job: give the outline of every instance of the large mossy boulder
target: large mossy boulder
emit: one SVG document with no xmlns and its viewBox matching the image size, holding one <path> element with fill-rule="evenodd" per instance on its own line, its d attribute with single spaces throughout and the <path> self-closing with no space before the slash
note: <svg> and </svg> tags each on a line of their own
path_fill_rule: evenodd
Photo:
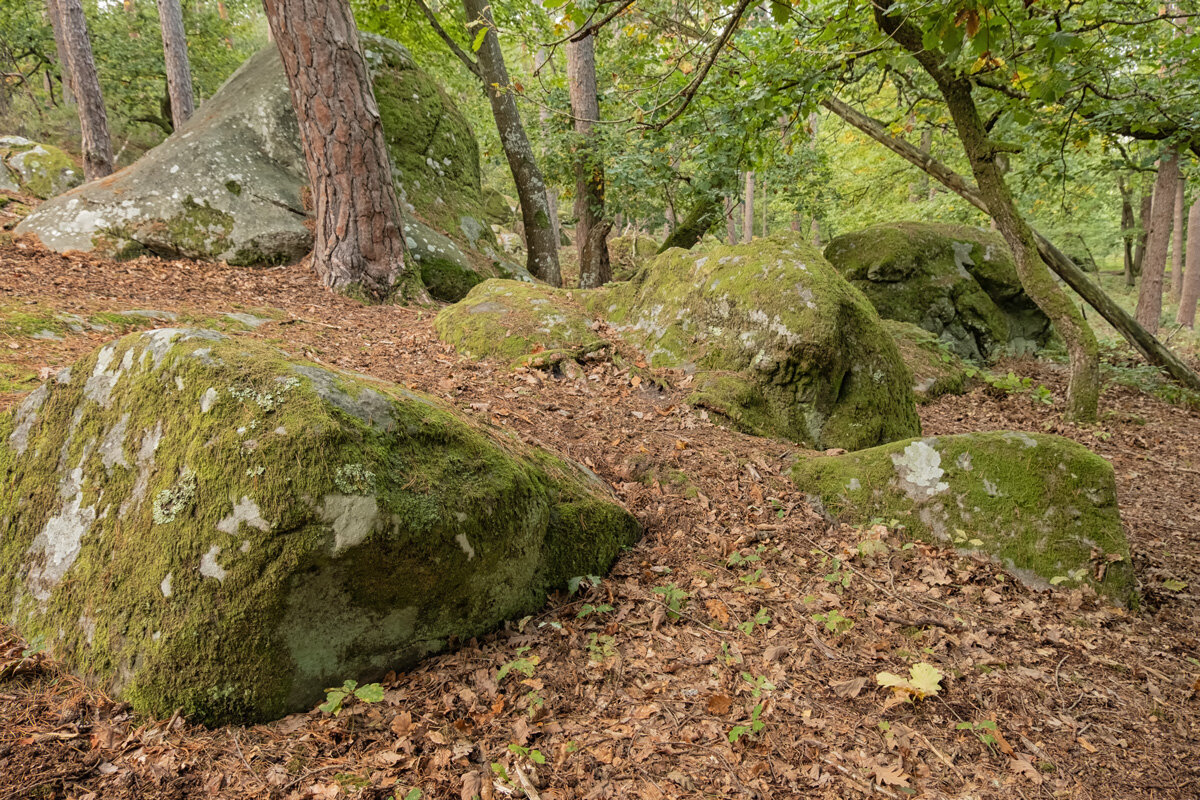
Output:
<svg viewBox="0 0 1200 800">
<path fill-rule="evenodd" d="M 1113 469 L 1107 461 L 1075 442 L 1057 436 L 1009 432 L 987 432 L 914 439 L 848 454 L 800 459 L 791 470 L 794 483 L 833 515 L 856 525 L 877 518 L 900 521 L 917 537 L 989 553 L 1021 580 L 1038 587 L 1089 584 L 1118 603 L 1128 603 L 1135 588 L 1129 548 L 1119 515 Z"/>
<path fill-rule="evenodd" d="M 824 251 L 827 259 L 849 281 L 864 292 L 883 318 L 916 324 L 944 340 L 958 356 L 984 362 L 1000 355 L 1029 353 L 1045 345 L 1053 333 L 1049 320 L 1024 292 L 1019 280 L 1011 254 L 999 234 L 967 226 L 903 222 L 877 225 L 833 239 Z"/>
<path fill-rule="evenodd" d="M 574 299 L 576 292 L 511 280 L 491 279 L 473 288 L 462 301 L 444 308 L 435 319 L 434 326 L 439 338 L 452 346 L 464 357 L 497 359 L 511 366 L 549 366 L 567 359 L 580 360 L 607 350 L 610 344 L 595 332 L 593 323 Z"/>
<path fill-rule="evenodd" d="M 118 258 L 146 251 L 165 256 L 223 260 L 235 265 L 261 265 L 294 261 L 310 251 L 313 239 L 304 198 L 308 179 L 295 115 L 278 50 L 272 45 L 250 57 L 183 127 L 128 168 L 45 203 L 18 226 L 17 233 L 32 233 L 52 249 L 91 251 Z M 404 201 L 405 233 L 415 261 L 438 274 L 430 286 L 453 285 L 461 293 L 441 299 L 457 300 L 470 287 L 470 272 L 494 275 L 495 242 L 481 207 L 479 150 L 471 128 L 450 99 L 399 43 L 365 33 L 362 38 L 399 193 Z M 454 239 L 451 250 L 438 237 Z"/>
<path fill-rule="evenodd" d="M 344 679 L 371 680 L 540 607 L 549 592 L 577 575 L 600 574 L 638 534 L 638 525 L 592 473 L 401 387 L 295 360 L 269 345 L 202 330 L 164 329 L 132 334 L 103 347 L 41 386 L 0 424 L 0 610 L 33 646 L 44 645 L 70 669 L 146 713 L 167 716 L 178 708 L 203 723 L 252 722 L 307 708 Z"/>
<path fill-rule="evenodd" d="M 923 404 L 947 394 L 961 394 L 968 390 L 970 383 L 967 364 L 949 349 L 947 344 L 931 333 L 916 325 L 883 318 L 881 322 L 896 343 L 900 353 L 913 378 L 913 391 L 918 403 Z"/>
<path fill-rule="evenodd" d="M 737 246 L 715 246 L 702 254 L 673 248 L 656 257 L 628 283 L 611 285 L 590 295 L 585 303 L 646 354 L 651 365 L 694 371 L 694 391 L 688 401 L 718 415 L 745 432 L 793 440 L 820 449 L 836 447 L 854 450 L 920 434 L 910 374 L 870 303 L 799 236 L 768 238 Z"/>
<path fill-rule="evenodd" d="M 612 237 L 607 241 L 614 281 L 629 280 L 647 261 L 654 257 L 660 247 L 660 243 L 649 235 L 637 233 Z"/>
<path fill-rule="evenodd" d="M 83 172 L 63 150 L 53 146 L 39 143 L 17 136 L 0 136 L 0 191 L 14 192 L 44 199 L 51 197 L 78 185 L 83 182 Z"/>
</svg>

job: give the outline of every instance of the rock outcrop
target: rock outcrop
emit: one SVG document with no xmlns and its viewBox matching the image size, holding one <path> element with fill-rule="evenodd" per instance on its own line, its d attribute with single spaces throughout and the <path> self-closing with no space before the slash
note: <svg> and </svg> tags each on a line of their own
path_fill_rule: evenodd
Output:
<svg viewBox="0 0 1200 800">
<path fill-rule="evenodd" d="M 916 324 L 944 340 L 959 357 L 985 361 L 1006 353 L 1017 354 L 1031 352 L 1045 345 L 1053 334 L 1050 322 L 1023 291 L 1010 252 L 998 234 L 967 226 L 904 222 L 878 225 L 835 238 L 825 249 L 825 256 L 844 277 L 864 292 L 883 318 Z"/>
<path fill-rule="evenodd" d="M 645 234 L 634 233 L 632 234 L 612 237 L 607 241 L 613 272 L 613 280 L 622 281 L 631 279 L 638 269 L 655 256 L 660 246 L 659 242 Z"/>
<path fill-rule="evenodd" d="M 181 129 L 128 168 L 45 203 L 18 226 L 17 233 L 32 233 L 55 250 L 94 250 L 108 256 L 130 256 L 145 251 L 167 256 L 223 260 L 235 265 L 264 265 L 294 261 L 309 252 L 313 241 L 305 200 L 307 176 L 296 119 L 277 49 L 271 45 L 248 59 Z M 497 254 L 495 242 L 482 210 L 478 146 L 467 121 L 433 80 L 417 66 L 405 47 L 381 37 L 364 34 L 362 38 L 404 212 L 406 241 L 434 296 L 456 301 L 481 277 L 511 274 Z"/>
<path fill-rule="evenodd" d="M 51 197 L 78 185 L 83 182 L 83 173 L 65 152 L 54 146 L 42 144 L 17 136 L 0 136 L 0 191 L 14 192 L 44 199 Z"/>
<path fill-rule="evenodd" d="M 931 333 L 914 324 L 882 319 L 881 323 L 896 343 L 900 353 L 913 378 L 913 391 L 918 403 L 926 403 L 947 394 L 963 394 L 970 384 L 967 364 L 950 350 L 947 345 Z"/>
<path fill-rule="evenodd" d="M 1057 436 L 1011 432 L 991 432 L 913 439 L 844 455 L 800 459 L 791 473 L 797 486 L 836 517 L 856 525 L 877 518 L 897 521 L 918 537 L 990 554 L 1024 582 L 1040 587 L 1088 584 L 1118 603 L 1127 603 L 1135 587 L 1129 549 L 1118 511 L 1114 472 L 1108 462 L 1079 444 Z"/>
<path fill-rule="evenodd" d="M 308 708 L 345 679 L 371 680 L 540 607 L 548 592 L 579 575 L 600 574 L 638 534 L 637 524 L 593 474 L 402 387 L 298 361 L 263 343 L 196 329 L 161 329 L 130 335 L 104 346 L 42 385 L 0 424 L 0 616 L 71 669 L 145 713 L 167 716 L 177 709 L 204 723 L 248 723 Z"/>
</svg>

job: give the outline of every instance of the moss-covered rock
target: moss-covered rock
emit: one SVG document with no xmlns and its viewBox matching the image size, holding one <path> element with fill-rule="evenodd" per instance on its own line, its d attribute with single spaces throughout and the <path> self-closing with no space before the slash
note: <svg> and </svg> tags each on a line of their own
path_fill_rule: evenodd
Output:
<svg viewBox="0 0 1200 800">
<path fill-rule="evenodd" d="M 0 615 L 36 645 L 44 645 L 69 668 L 145 712 L 164 716 L 181 707 L 191 718 L 208 723 L 262 721 L 308 707 L 345 679 L 371 680 L 541 606 L 550 591 L 576 575 L 599 574 L 638 534 L 637 525 L 593 474 L 401 387 L 300 362 L 267 345 L 203 330 L 163 329 L 128 335 L 98 350 L 38 388 L 14 411 L 0 418 L 0 519 Z"/>
<path fill-rule="evenodd" d="M 877 225 L 833 239 L 824 254 L 839 272 L 864 292 L 883 318 L 916 324 L 946 341 L 957 356 L 986 361 L 1004 353 L 1028 353 L 1046 344 L 1052 334 L 1049 321 L 1023 291 L 1009 250 L 998 234 L 967 226 L 905 222 Z"/>
<path fill-rule="evenodd" d="M 656 257 L 628 283 L 612 285 L 587 296 L 585 303 L 646 353 L 651 365 L 695 371 L 693 403 L 707 408 L 746 432 L 789 439 L 819 448 L 858 449 L 920 434 L 909 372 L 871 304 L 799 236 L 763 239 L 739 246 L 716 246 L 702 254 L 673 248 Z"/>
<path fill-rule="evenodd" d="M 909 440 L 844 455 L 808 458 L 798 461 L 791 472 L 795 483 L 834 515 L 854 524 L 876 518 L 897 519 L 918 537 L 988 553 L 1025 582 L 1035 586 L 1090 584 L 1119 604 L 1128 602 L 1135 588 L 1129 550 L 1118 511 L 1114 473 L 1108 462 L 1077 443 L 1057 436 L 1009 432 L 989 432 Z"/>
<path fill-rule="evenodd" d="M 608 247 L 615 281 L 622 281 L 631 279 L 638 269 L 656 254 L 661 244 L 646 234 L 634 233 L 632 234 L 613 237 L 608 240 Z"/>
<path fill-rule="evenodd" d="M 481 199 L 483 206 L 483 212 L 487 223 L 510 228 L 517 218 L 514 207 L 506 196 L 496 189 L 489 187 L 483 187 Z"/>
<path fill-rule="evenodd" d="M 0 141 L 0 190 L 17 192 L 43 199 L 51 197 L 78 185 L 83 181 L 83 172 L 66 153 L 57 147 L 37 143 L 19 136 L 1 136 Z"/>
<path fill-rule="evenodd" d="M 442 310 L 435 319 L 434 327 L 440 339 L 454 346 L 459 353 L 470 358 L 494 358 L 514 367 L 527 365 L 547 366 L 566 359 L 582 359 L 608 349 L 609 343 L 593 331 L 593 323 L 572 298 L 577 292 L 510 280 L 490 279 L 472 289 L 463 300 Z"/>
<path fill-rule="evenodd" d="M 969 380 L 966 365 L 945 343 L 926 330 L 914 324 L 882 318 L 881 323 L 896 343 L 902 357 L 913 376 L 913 391 L 918 403 L 926 403 L 946 394 L 961 394 L 968 390 Z"/>
</svg>

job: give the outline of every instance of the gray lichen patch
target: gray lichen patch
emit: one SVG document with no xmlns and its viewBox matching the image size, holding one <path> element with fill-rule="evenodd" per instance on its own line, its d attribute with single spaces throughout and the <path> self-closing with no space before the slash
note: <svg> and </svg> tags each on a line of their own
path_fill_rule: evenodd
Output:
<svg viewBox="0 0 1200 800">
<path fill-rule="evenodd" d="M 243 496 L 234 506 L 230 514 L 220 520 L 216 526 L 217 530 L 235 536 L 243 523 L 264 532 L 269 531 L 272 526 L 262 517 L 260 507 L 248 497 Z"/>
</svg>

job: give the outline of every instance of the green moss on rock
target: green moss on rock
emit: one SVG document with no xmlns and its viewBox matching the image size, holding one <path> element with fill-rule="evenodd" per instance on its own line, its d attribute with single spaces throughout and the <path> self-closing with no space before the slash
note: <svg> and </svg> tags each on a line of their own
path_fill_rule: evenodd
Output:
<svg viewBox="0 0 1200 800">
<path fill-rule="evenodd" d="M 638 269 L 655 256 L 661 245 L 654 238 L 644 234 L 635 233 L 633 234 L 613 237 L 608 240 L 608 247 L 615 281 L 622 281 L 631 279 Z"/>
<path fill-rule="evenodd" d="M 326 688 L 349 678 L 369 681 L 541 606 L 548 592 L 579 574 L 599 574 L 638 534 L 637 525 L 591 473 L 398 386 L 299 362 L 260 342 L 195 329 L 164 329 L 133 334 L 106 345 L 37 389 L 14 411 L 0 417 L 0 478 L 10 490 L 0 494 L 0 615 L 31 641 L 42 640 L 67 667 L 148 714 L 168 715 L 177 708 L 205 723 L 253 722 L 312 707 Z"/>
<path fill-rule="evenodd" d="M 587 294 L 585 303 L 647 354 L 650 365 L 695 371 L 695 391 L 688 401 L 714 411 L 745 432 L 788 439 L 819 448 L 858 449 L 920 434 L 909 373 L 871 304 L 799 236 L 762 239 L 741 246 L 715 246 L 702 254 L 673 248 L 656 257 L 630 281 Z"/>
<path fill-rule="evenodd" d="M 16 136 L 0 136 L 0 183 L 0 189 L 9 186 L 12 190 L 43 199 L 54 196 L 82 183 L 84 174 L 67 153 L 57 147 L 38 143 Z"/>
<path fill-rule="evenodd" d="M 883 318 L 882 324 L 896 343 L 901 355 L 913 376 L 913 391 L 918 403 L 926 403 L 947 394 L 961 394 L 967 391 L 970 382 L 965 364 L 947 345 L 932 334 L 916 325 Z"/>
<path fill-rule="evenodd" d="M 1045 345 L 1051 334 L 1050 322 L 1022 290 L 1011 254 L 1000 235 L 969 226 L 904 222 L 877 225 L 833 239 L 825 250 L 826 257 L 843 276 L 865 293 L 882 317 L 918 325 L 946 341 L 958 356 L 984 361 L 1005 353 L 1026 353 Z"/>
<path fill-rule="evenodd" d="M 435 320 L 434 327 L 440 339 L 454 346 L 459 353 L 470 358 L 491 358 L 503 361 L 513 367 L 528 365 L 547 366 L 566 359 L 581 359 L 606 349 L 610 344 L 595 333 L 591 321 L 573 299 L 574 292 L 512 280 L 490 279 L 473 288 L 462 301 L 442 310 Z"/>
<path fill-rule="evenodd" d="M 1034 586 L 1089 584 L 1118 603 L 1127 604 L 1135 589 L 1129 549 L 1118 511 L 1114 473 L 1109 463 L 1079 444 L 1057 436 L 1009 432 L 989 432 L 914 439 L 842 455 L 800 459 L 791 470 L 794 483 L 835 516 L 854 524 L 877 518 L 900 520 L 916 537 L 978 549 L 994 557 L 1019 578 Z"/>
</svg>

